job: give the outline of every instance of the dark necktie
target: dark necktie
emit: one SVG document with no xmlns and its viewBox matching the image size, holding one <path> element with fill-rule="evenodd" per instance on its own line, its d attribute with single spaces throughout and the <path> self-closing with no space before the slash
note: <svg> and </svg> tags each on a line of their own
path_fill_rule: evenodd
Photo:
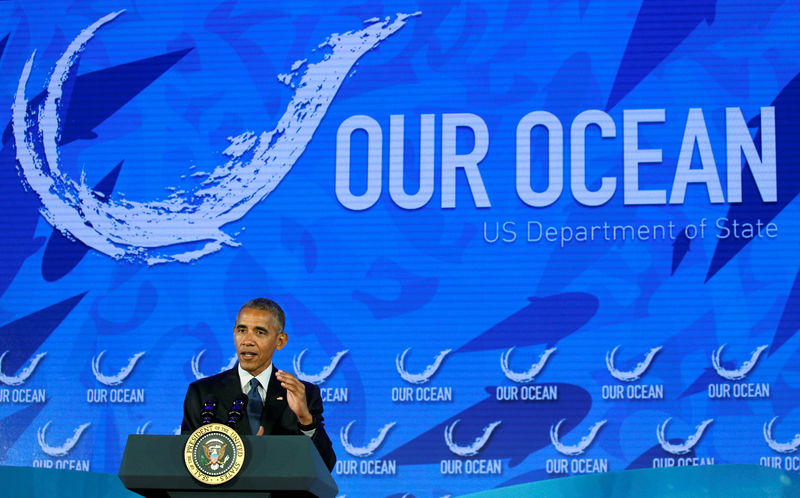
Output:
<svg viewBox="0 0 800 498">
<path fill-rule="evenodd" d="M 263 402 L 259 394 L 257 389 L 260 385 L 259 381 L 254 377 L 250 382 L 250 390 L 248 396 L 248 401 L 247 410 L 248 418 L 253 435 L 257 433 L 261 424 L 261 415 L 263 407 Z"/>
</svg>

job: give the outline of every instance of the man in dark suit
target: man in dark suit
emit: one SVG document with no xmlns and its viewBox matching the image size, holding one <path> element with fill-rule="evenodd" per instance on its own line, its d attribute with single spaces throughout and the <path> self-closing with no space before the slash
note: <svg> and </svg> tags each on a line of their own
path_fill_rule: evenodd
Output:
<svg viewBox="0 0 800 498">
<path fill-rule="evenodd" d="M 310 437 L 329 470 L 333 469 L 336 459 L 331 442 L 325 431 L 322 414 L 323 408 L 319 387 L 300 380 L 288 372 L 276 369 L 271 362 L 274 352 L 283 348 L 289 339 L 284 331 L 285 317 L 283 310 L 273 300 L 258 298 L 246 302 L 239 311 L 233 331 L 239 364 L 234 368 L 216 375 L 195 381 L 189 385 L 184 404 L 184 416 L 181 428 L 183 434 L 191 433 L 201 425 L 201 408 L 204 402 L 211 399 L 217 399 L 217 419 L 223 422 L 233 401 L 243 393 L 248 396 L 247 421 L 243 418 L 235 429 L 240 435 L 296 435 Z"/>
</svg>

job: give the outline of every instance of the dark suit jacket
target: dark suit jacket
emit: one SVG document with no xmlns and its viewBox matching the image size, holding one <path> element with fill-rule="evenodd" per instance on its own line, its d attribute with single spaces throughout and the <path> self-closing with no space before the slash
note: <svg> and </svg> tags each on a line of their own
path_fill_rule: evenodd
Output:
<svg viewBox="0 0 800 498">
<path fill-rule="evenodd" d="M 224 423 L 232 403 L 242 392 L 237 366 L 219 374 L 192 382 L 188 387 L 184 404 L 184 416 L 181 428 L 183 434 L 191 433 L 201 425 L 200 413 L 203 402 L 215 396 L 217 400 L 216 418 L 220 423 Z M 273 371 L 267 389 L 267 396 L 261 420 L 265 434 L 280 435 L 304 435 L 299 430 L 297 417 L 288 406 L 286 389 L 281 386 L 275 375 L 276 368 L 273 364 Z M 323 408 L 319 387 L 304 381 L 305 386 L 307 405 L 316 425 L 315 433 L 311 439 L 329 470 L 333 469 L 336 458 L 331 442 L 324 428 L 322 412 Z M 256 433 L 258 428 L 251 428 L 245 413 L 235 430 L 241 435 L 251 435 Z"/>
</svg>

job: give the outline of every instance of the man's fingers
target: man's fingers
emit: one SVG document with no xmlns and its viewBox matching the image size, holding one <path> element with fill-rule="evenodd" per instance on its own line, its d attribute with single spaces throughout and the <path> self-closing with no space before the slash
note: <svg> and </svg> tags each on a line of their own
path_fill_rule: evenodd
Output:
<svg viewBox="0 0 800 498">
<path fill-rule="evenodd" d="M 299 393 L 304 392 L 305 388 L 304 384 L 295 377 L 288 373 L 283 371 L 278 371 L 277 376 L 280 381 L 282 386 L 287 389 L 295 393 Z"/>
<path fill-rule="evenodd" d="M 296 377 L 289 373 L 284 371 L 277 371 L 276 375 L 280 381 L 285 382 L 294 382 L 302 384 Z"/>
<path fill-rule="evenodd" d="M 296 382 L 292 382 L 284 381 L 280 383 L 282 384 L 282 386 L 296 391 L 305 389 L 305 387 L 302 383 Z"/>
<path fill-rule="evenodd" d="M 260 426 L 258 431 L 256 435 L 259 436 L 263 435 L 264 433 L 264 427 L 262 426 Z"/>
</svg>

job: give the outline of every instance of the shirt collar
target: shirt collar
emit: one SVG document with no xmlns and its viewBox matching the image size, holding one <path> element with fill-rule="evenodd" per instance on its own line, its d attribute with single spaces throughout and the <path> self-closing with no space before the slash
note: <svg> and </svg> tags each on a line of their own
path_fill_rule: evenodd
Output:
<svg viewBox="0 0 800 498">
<path fill-rule="evenodd" d="M 242 368 L 240 364 L 237 364 L 237 368 L 239 376 L 242 392 L 249 393 L 249 383 L 254 376 Z M 273 366 L 271 362 L 270 365 L 263 371 L 259 375 L 255 376 L 258 380 L 265 392 L 266 392 L 272 374 Z"/>
</svg>

